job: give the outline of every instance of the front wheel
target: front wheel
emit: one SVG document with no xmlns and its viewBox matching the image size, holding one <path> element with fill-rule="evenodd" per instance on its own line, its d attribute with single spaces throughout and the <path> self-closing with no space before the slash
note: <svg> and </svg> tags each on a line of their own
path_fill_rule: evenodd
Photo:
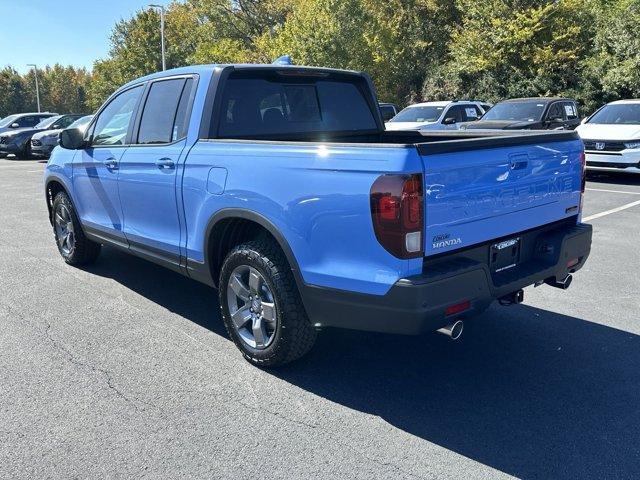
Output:
<svg viewBox="0 0 640 480">
<path fill-rule="evenodd" d="M 92 263 L 96 260 L 100 252 L 101 245 L 90 240 L 85 236 L 72 203 L 67 194 L 63 192 L 59 192 L 54 199 L 52 209 L 52 220 L 55 240 L 59 251 L 65 262 L 71 265 L 80 265 Z"/>
<path fill-rule="evenodd" d="M 278 245 L 269 238 L 250 242 L 237 246 L 227 255 L 220 273 L 219 286 L 219 298 L 223 320 L 229 335 L 248 361 L 260 366 L 275 366 L 284 364 L 300 358 L 312 348 L 316 338 L 316 332 L 309 322 L 290 268 Z"/>
</svg>

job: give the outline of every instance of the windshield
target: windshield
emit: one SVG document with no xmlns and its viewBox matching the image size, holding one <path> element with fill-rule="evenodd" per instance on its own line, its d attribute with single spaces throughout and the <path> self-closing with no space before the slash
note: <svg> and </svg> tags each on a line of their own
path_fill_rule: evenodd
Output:
<svg viewBox="0 0 640 480">
<path fill-rule="evenodd" d="M 595 113 L 591 119 L 589 119 L 587 123 L 596 124 L 612 124 L 635 125 L 640 125 L 640 104 L 611 104 L 605 106 L 600 110 Z"/>
<path fill-rule="evenodd" d="M 15 114 L 7 117 L 0 121 L 0 128 L 5 127 L 10 125 L 16 120 L 19 118 L 19 114 Z"/>
<path fill-rule="evenodd" d="M 434 122 L 439 119 L 445 107 L 443 106 L 415 106 L 413 107 L 408 107 L 404 109 L 389 121 L 391 122 Z"/>
<path fill-rule="evenodd" d="M 73 122 L 68 128 L 79 128 L 86 127 L 93 117 L 93 115 L 89 115 L 82 117 Z"/>
<path fill-rule="evenodd" d="M 58 115 L 58 116 L 49 117 L 42 120 L 37 124 L 36 124 L 34 128 L 42 129 L 50 127 L 50 126 L 62 117 L 62 115 Z"/>
<path fill-rule="evenodd" d="M 500 103 L 494 106 L 484 115 L 483 120 L 506 120 L 528 122 L 540 121 L 545 108 L 545 104 L 539 102 L 534 101 L 530 102 L 508 102 Z"/>
</svg>

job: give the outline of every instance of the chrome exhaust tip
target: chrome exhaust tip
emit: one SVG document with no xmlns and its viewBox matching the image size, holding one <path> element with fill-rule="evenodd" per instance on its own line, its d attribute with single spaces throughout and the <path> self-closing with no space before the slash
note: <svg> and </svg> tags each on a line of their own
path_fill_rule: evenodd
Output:
<svg viewBox="0 0 640 480">
<path fill-rule="evenodd" d="M 545 280 L 545 283 L 553 287 L 558 288 L 564 290 L 568 289 L 572 282 L 573 278 L 571 274 L 568 274 L 564 279 L 560 280 L 554 279 L 556 278 L 552 278 Z"/>
<path fill-rule="evenodd" d="M 456 320 L 456 321 L 445 326 L 437 330 L 437 332 L 447 336 L 451 338 L 451 340 L 456 340 L 460 338 L 463 332 L 464 325 L 462 320 Z"/>
</svg>

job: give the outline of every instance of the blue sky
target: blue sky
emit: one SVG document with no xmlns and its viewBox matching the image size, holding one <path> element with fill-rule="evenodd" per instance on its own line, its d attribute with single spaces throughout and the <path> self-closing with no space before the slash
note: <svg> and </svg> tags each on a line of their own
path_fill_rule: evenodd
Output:
<svg viewBox="0 0 640 480">
<path fill-rule="evenodd" d="M 149 3 L 168 4 L 168 0 L 0 0 L 0 9 L 3 13 L 0 28 L 0 68 L 9 64 L 22 73 L 28 70 L 27 63 L 36 63 L 39 68 L 57 63 L 91 68 L 94 60 L 106 57 L 109 49 L 108 40 L 112 26 L 120 19 L 129 18 L 138 10 L 146 7 Z"/>
</svg>

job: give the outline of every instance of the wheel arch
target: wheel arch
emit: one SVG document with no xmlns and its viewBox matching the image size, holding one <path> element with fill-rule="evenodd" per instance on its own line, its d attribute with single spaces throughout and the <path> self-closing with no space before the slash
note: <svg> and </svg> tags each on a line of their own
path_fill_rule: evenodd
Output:
<svg viewBox="0 0 640 480">
<path fill-rule="evenodd" d="M 55 197 L 58 193 L 63 192 L 71 199 L 71 196 L 68 189 L 62 180 L 56 177 L 51 177 L 46 180 L 45 189 L 45 198 L 48 211 L 49 217 L 50 222 L 52 222 L 52 213 L 53 201 Z"/>
<path fill-rule="evenodd" d="M 206 227 L 204 251 L 205 267 L 211 276 L 212 284 L 217 287 L 218 276 L 226 253 L 237 244 L 255 237 L 260 234 L 265 233 L 272 238 L 279 246 L 286 258 L 300 292 L 304 284 L 296 258 L 288 242 L 280 230 L 268 219 L 255 211 L 233 208 L 228 208 L 219 211 L 211 217 Z"/>
</svg>

